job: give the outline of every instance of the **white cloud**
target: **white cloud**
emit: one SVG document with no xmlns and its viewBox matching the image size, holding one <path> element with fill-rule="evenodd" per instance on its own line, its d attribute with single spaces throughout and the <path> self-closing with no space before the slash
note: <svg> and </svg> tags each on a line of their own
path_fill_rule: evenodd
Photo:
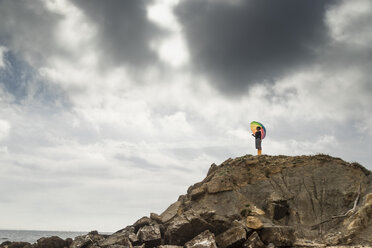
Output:
<svg viewBox="0 0 372 248">
<path fill-rule="evenodd" d="M 332 36 L 334 40 L 352 45 L 362 46 L 371 49 L 372 47 L 372 27 L 371 23 L 372 19 L 371 15 L 372 13 L 372 2 L 369 0 L 359 0 L 351 1 L 343 0 L 342 3 L 337 6 L 330 9 L 327 14 L 326 19 L 328 25 Z"/>
<path fill-rule="evenodd" d="M 182 30 L 180 25 L 178 21 L 173 12 L 174 7 L 179 4 L 179 0 L 156 0 L 153 4 L 148 7 L 147 11 L 147 15 L 148 19 L 163 28 L 171 34 L 161 39 L 151 41 L 150 45 L 153 50 L 156 51 L 160 59 L 171 66 L 177 68 L 186 65 L 189 61 L 189 55 L 185 40 L 182 34 Z"/>
<path fill-rule="evenodd" d="M 0 142 L 6 138 L 8 137 L 10 130 L 11 126 L 8 121 L 0 119 Z"/>
<path fill-rule="evenodd" d="M 6 47 L 2 46 L 0 46 L 0 69 L 5 67 L 6 63 L 5 64 L 4 53 L 6 53 L 8 49 Z"/>
<path fill-rule="evenodd" d="M 51 13 L 55 13 L 61 17 L 54 31 L 56 40 L 59 44 L 57 45 L 63 48 L 72 55 L 92 47 L 94 44 L 93 40 L 97 33 L 95 27 L 88 22 L 81 9 L 80 9 L 73 5 L 70 1 L 66 0 L 53 1 L 47 0 L 43 0 L 46 7 Z M 89 57 L 82 60 L 88 64 L 93 63 L 98 63 L 94 58 Z"/>
</svg>

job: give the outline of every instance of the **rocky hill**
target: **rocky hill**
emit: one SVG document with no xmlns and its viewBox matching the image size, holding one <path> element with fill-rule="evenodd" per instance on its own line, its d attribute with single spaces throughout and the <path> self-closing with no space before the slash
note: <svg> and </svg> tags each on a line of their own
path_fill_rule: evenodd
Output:
<svg viewBox="0 0 372 248">
<path fill-rule="evenodd" d="M 227 160 L 220 165 L 212 164 L 205 179 L 193 185 L 160 215 L 152 213 L 149 217 L 144 217 L 133 224 L 111 235 L 102 235 L 94 232 L 72 239 L 62 240 L 57 237 L 43 238 L 33 245 L 25 243 L 3 243 L 0 247 L 49 248 L 61 248 L 65 247 L 76 248 L 114 248 L 135 247 L 150 248 L 154 247 L 169 248 L 183 247 L 190 248 L 230 248 L 241 247 L 252 248 L 275 247 L 326 247 L 357 246 L 372 247 L 372 173 L 357 163 L 351 163 L 326 155 L 287 157 L 289 156 L 257 156 L 248 155 Z"/>
</svg>

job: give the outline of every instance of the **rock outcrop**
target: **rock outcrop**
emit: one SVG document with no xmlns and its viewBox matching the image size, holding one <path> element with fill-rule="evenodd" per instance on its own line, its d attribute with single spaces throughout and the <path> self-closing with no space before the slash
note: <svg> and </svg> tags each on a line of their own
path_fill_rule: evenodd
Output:
<svg viewBox="0 0 372 248">
<path fill-rule="evenodd" d="M 181 247 L 192 248 L 231 248 L 296 247 L 357 246 L 372 247 L 372 173 L 357 163 L 351 163 L 325 155 L 288 157 L 288 156 L 247 156 L 229 159 L 220 165 L 212 164 L 205 179 L 192 186 L 160 215 L 152 213 L 149 217 L 143 217 L 133 224 L 108 236 L 92 232 L 84 236 L 77 237 L 72 241 L 67 241 L 48 238 L 35 244 L 19 244 L 13 247 L 44 248 L 43 244 L 50 243 L 50 248 L 100 248 L 133 248 L 137 247 L 150 248 L 156 247 L 165 248 L 177 248 Z M 0 244 L 0 248 L 11 247 L 14 243 Z"/>
</svg>

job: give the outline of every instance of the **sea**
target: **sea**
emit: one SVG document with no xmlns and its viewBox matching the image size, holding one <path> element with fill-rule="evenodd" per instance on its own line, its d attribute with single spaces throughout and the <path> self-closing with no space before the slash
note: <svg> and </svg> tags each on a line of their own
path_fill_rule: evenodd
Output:
<svg viewBox="0 0 372 248">
<path fill-rule="evenodd" d="M 32 244 L 36 242 L 39 238 L 46 237 L 57 236 L 63 239 L 70 238 L 74 239 L 76 236 L 85 235 L 89 232 L 83 232 L 61 231 L 46 231 L 24 230 L 0 230 L 0 244 L 6 241 L 13 241 L 11 242 L 17 241 L 28 242 Z"/>
</svg>

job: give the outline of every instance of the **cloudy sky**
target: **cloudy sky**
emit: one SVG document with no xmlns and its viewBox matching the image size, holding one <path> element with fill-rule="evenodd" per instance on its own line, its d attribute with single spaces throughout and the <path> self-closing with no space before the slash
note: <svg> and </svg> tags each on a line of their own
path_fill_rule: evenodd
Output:
<svg viewBox="0 0 372 248">
<path fill-rule="evenodd" d="M 267 129 L 267 136 L 263 142 L 263 153 L 273 155 L 329 154 L 351 162 L 356 161 L 372 169 L 372 21 L 372 0 L 280 0 L 104 0 L 0 0 L 0 229 L 79 230 L 115 231 L 152 212 L 160 213 L 192 184 L 202 179 L 212 163 L 219 164 L 228 158 L 256 153 L 248 124 L 254 120 L 264 123 Z"/>
</svg>

